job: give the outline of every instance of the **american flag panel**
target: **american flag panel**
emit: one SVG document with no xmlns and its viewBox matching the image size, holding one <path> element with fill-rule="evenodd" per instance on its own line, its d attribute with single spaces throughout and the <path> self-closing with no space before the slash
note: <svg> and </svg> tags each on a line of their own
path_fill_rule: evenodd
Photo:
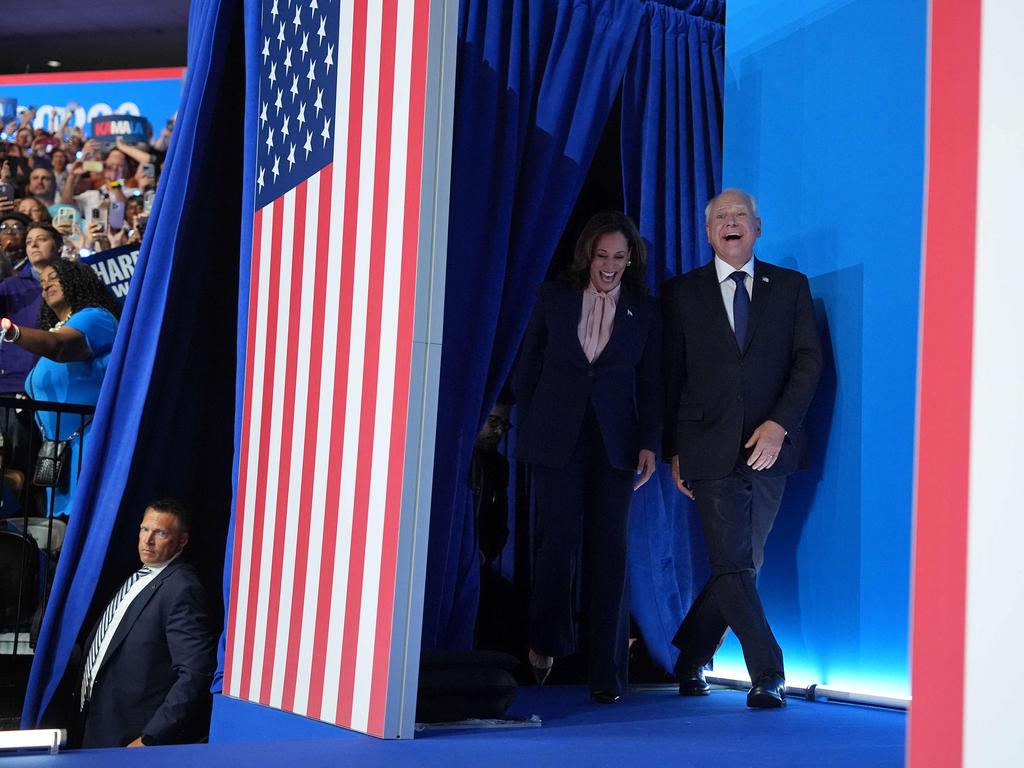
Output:
<svg viewBox="0 0 1024 768">
<path fill-rule="evenodd" d="M 224 689 L 228 695 L 373 734 L 385 735 L 390 657 L 395 587 L 410 375 L 422 159 L 429 0 L 265 0 L 261 12 L 255 216 L 253 228 L 244 395 Z"/>
</svg>

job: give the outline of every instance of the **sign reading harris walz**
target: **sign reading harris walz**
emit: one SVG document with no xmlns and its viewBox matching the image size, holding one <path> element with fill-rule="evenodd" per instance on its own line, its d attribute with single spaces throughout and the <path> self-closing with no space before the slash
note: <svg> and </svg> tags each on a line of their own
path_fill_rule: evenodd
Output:
<svg viewBox="0 0 1024 768">
<path fill-rule="evenodd" d="M 115 297 L 122 303 L 127 294 L 139 253 L 139 245 L 129 245 L 92 254 L 79 260 L 88 264 L 97 274 Z"/>
</svg>

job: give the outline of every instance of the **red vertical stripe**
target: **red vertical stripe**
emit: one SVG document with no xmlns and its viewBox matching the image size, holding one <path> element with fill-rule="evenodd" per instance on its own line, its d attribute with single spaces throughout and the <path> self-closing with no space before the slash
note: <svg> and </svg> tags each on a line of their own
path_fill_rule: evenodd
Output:
<svg viewBox="0 0 1024 768">
<path fill-rule="evenodd" d="M 393 402 L 388 482 L 381 567 L 381 581 L 378 599 L 376 632 L 368 727 L 369 733 L 384 736 L 390 653 L 391 649 L 397 560 L 408 412 L 411 356 L 412 351 L 422 174 L 423 139 L 429 8 L 429 0 L 418 0 L 414 17 L 406 176 L 402 264 Z"/>
<path fill-rule="evenodd" d="M 233 651 L 240 594 L 240 570 L 244 531 L 248 522 L 244 513 L 248 475 L 247 471 L 251 422 L 253 373 L 255 350 L 255 327 L 260 297 L 258 276 L 261 262 L 260 255 L 263 210 L 255 211 L 253 222 L 252 251 L 249 286 L 250 290 L 247 329 L 246 369 L 243 396 L 243 417 L 239 448 L 240 452 L 236 499 L 234 539 L 233 546 L 231 592 L 229 604 L 229 616 L 225 650 L 225 666 L 224 689 L 231 692 L 238 660 L 234 658 Z"/>
<path fill-rule="evenodd" d="M 302 629 L 307 618 L 304 613 L 307 562 L 309 554 L 313 481 L 315 471 L 321 385 L 327 283 L 326 278 L 329 256 L 331 203 L 332 197 L 333 166 L 329 165 L 320 172 L 320 184 L 317 217 L 317 253 L 310 256 L 314 262 L 313 300 L 307 405 L 304 433 L 304 456 L 298 514 L 296 555 L 294 565 L 293 590 L 282 704 L 282 709 L 294 711 L 295 689 Z M 307 270 L 301 269 L 302 274 L 308 274 Z"/>
<path fill-rule="evenodd" d="M 331 606 L 338 517 L 340 474 L 344 448 L 345 410 L 345 395 L 348 379 L 355 255 L 355 241 L 358 217 L 360 162 L 367 19 L 366 0 L 358 0 L 353 8 L 353 23 L 349 120 L 346 134 L 336 134 L 335 141 L 347 140 L 346 187 L 342 230 L 345 234 L 341 244 L 342 269 L 336 342 L 336 365 L 333 385 L 336 398 L 331 427 L 327 493 L 319 593 L 313 653 L 313 670 L 323 670 L 325 666 Z M 323 675 L 313 675 L 310 686 L 308 715 L 319 718 L 322 707 Z"/>
<path fill-rule="evenodd" d="M 298 351 L 297 336 L 301 315 L 305 229 L 307 182 L 303 181 L 295 189 L 290 296 L 288 315 L 280 317 L 274 336 L 284 334 L 287 339 L 282 425 L 282 438 L 277 471 L 279 477 L 276 502 L 270 513 L 276 515 L 277 521 L 271 565 L 272 569 L 268 605 L 268 620 L 264 646 L 263 666 L 259 703 L 269 704 L 273 671 L 277 662 L 276 653 L 282 573 L 285 566 L 284 545 L 288 517 L 294 513 L 289 504 L 289 487 L 291 470 L 293 425 L 295 405 L 295 385 Z M 276 343 L 276 338 L 268 336 L 268 345 Z"/>
<path fill-rule="evenodd" d="M 242 669 L 241 682 L 242 697 L 249 697 L 252 668 L 251 650 L 254 646 L 254 639 L 262 559 L 263 532 L 267 507 L 265 495 L 269 460 L 269 427 L 273 406 L 273 384 L 275 373 L 276 346 L 267 342 L 265 352 L 262 411 L 262 434 L 259 444 L 253 523 L 253 544 L 244 644 L 248 657 Z M 265 306 L 267 314 L 267 338 L 271 339 L 277 326 L 284 199 L 278 198 L 273 204 L 270 258 L 270 277 Z"/>
<path fill-rule="evenodd" d="M 374 194 L 372 210 L 368 300 L 356 480 L 348 576 L 348 595 L 346 604 L 337 715 L 338 723 L 351 723 L 355 671 L 357 659 L 365 561 L 365 553 L 373 459 L 377 390 L 379 373 L 384 273 L 386 259 L 391 137 L 393 113 L 397 11 L 396 0 L 384 0 L 382 11 L 377 127 L 375 147 Z"/>
<path fill-rule="evenodd" d="M 959 766 L 962 758 L 967 526 L 974 276 L 980 50 L 980 3 L 960 0 L 932 0 L 925 245 L 921 335 L 916 495 L 912 649 L 912 701 L 908 741 L 908 764 L 912 767 Z"/>
</svg>

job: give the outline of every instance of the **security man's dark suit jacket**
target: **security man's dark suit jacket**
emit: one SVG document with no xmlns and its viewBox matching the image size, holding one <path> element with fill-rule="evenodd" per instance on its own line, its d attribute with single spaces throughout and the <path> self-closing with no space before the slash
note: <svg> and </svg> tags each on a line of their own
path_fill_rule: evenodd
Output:
<svg viewBox="0 0 1024 768">
<path fill-rule="evenodd" d="M 804 274 L 755 259 L 751 306 L 745 343 L 740 347 L 728 320 L 714 262 L 667 282 L 663 300 L 664 311 L 666 400 L 665 457 L 679 454 L 680 476 L 688 481 L 725 478 L 750 451 L 742 447 L 757 427 L 770 418 L 789 432 L 774 466 L 762 472 L 767 476 L 786 475 L 799 468 L 803 459 L 803 420 L 814 393 L 821 369 L 821 351 L 808 282 Z"/>
<path fill-rule="evenodd" d="M 124 746 L 141 735 L 146 745 L 180 743 L 194 740 L 206 733 L 210 685 L 215 666 L 215 646 L 209 623 L 206 595 L 194 568 L 179 558 L 168 565 L 132 602 L 111 640 L 93 685 L 83 736 L 83 747 Z M 84 647 L 86 656 L 96 631 L 94 626 Z"/>
<path fill-rule="evenodd" d="M 632 295 L 624 285 L 617 301 L 613 329 L 606 347 L 593 363 L 587 361 L 577 334 L 582 305 L 582 292 L 565 283 L 551 282 L 539 286 L 536 306 L 528 324 L 512 384 L 522 421 L 516 443 L 516 459 L 555 468 L 566 466 L 578 442 L 588 402 L 592 404 L 611 466 L 635 471 L 641 448 L 657 452 L 660 440 L 663 400 L 660 375 L 660 321 L 658 304 L 652 297 Z"/>
</svg>

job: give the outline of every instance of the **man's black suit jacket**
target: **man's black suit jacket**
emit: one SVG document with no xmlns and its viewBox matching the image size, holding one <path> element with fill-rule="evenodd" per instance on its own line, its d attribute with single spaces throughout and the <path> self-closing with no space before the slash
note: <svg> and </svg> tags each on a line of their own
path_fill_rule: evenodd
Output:
<svg viewBox="0 0 1024 768">
<path fill-rule="evenodd" d="M 667 406 L 664 442 L 665 457 L 679 454 L 680 474 L 686 480 L 718 479 L 727 476 L 750 452 L 742 447 L 759 425 L 770 418 L 789 432 L 774 466 L 763 473 L 770 476 L 785 475 L 798 469 L 803 455 L 803 420 L 813 396 L 821 369 L 820 345 L 807 278 L 803 274 L 755 259 L 752 295 L 746 338 L 741 348 L 728 321 L 714 262 L 667 282 L 663 296 L 665 389 Z"/>
<path fill-rule="evenodd" d="M 660 372 L 661 341 L 659 307 L 653 297 L 632 295 L 623 285 L 617 302 L 613 330 L 605 348 L 592 364 L 586 359 L 577 332 L 582 306 L 582 292 L 565 283 L 542 283 L 525 335 L 512 383 L 521 419 L 516 446 L 516 459 L 555 468 L 566 466 L 578 441 L 588 402 L 592 403 L 611 466 L 635 470 L 641 448 L 657 453 L 660 441 L 663 400 Z"/>
<path fill-rule="evenodd" d="M 178 559 L 172 562 L 134 599 L 112 638 L 93 685 L 83 736 L 84 747 L 123 746 L 142 735 L 147 745 L 177 743 L 193 740 L 204 733 L 206 724 L 200 721 L 208 711 L 209 689 L 215 663 L 214 642 L 210 627 L 205 593 L 194 568 Z M 96 631 L 94 627 L 84 648 L 89 649 Z"/>
</svg>

